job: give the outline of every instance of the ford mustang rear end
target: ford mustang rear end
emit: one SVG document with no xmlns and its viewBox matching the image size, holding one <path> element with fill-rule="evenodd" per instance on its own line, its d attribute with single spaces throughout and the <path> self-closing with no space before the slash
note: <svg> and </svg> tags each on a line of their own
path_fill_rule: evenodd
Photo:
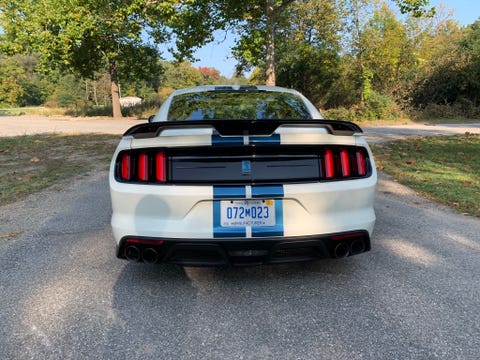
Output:
<svg viewBox="0 0 480 360">
<path fill-rule="evenodd" d="M 135 126 L 125 133 L 115 152 L 110 168 L 110 186 L 113 212 L 112 223 L 118 257 L 151 263 L 166 262 L 187 265 L 247 265 L 346 257 L 370 250 L 370 238 L 375 220 L 373 201 L 377 177 L 372 155 L 359 127 L 348 122 L 323 119 L 310 102 L 295 91 L 273 87 L 211 87 L 194 88 L 175 92 L 163 105 L 151 123 Z"/>
</svg>

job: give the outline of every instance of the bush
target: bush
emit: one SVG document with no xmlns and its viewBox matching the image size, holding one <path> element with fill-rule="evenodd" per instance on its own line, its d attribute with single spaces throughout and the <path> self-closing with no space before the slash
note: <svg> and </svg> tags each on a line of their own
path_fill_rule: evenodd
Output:
<svg viewBox="0 0 480 360">
<path fill-rule="evenodd" d="M 357 122 L 364 121 L 387 120 L 395 120 L 402 116 L 402 113 L 398 105 L 387 96 L 373 91 L 371 91 L 368 97 L 365 101 L 363 105 L 359 104 L 356 104 L 348 108 L 342 107 L 323 111 L 325 117 L 331 119 L 340 119 Z"/>
<path fill-rule="evenodd" d="M 427 105 L 422 111 L 420 111 L 419 117 L 423 119 L 444 119 L 467 118 L 474 118 L 472 119 L 480 118 L 480 108 L 475 106 L 470 100 L 466 99 L 458 99 L 460 100 L 452 104 L 436 104 L 432 103 Z"/>
</svg>

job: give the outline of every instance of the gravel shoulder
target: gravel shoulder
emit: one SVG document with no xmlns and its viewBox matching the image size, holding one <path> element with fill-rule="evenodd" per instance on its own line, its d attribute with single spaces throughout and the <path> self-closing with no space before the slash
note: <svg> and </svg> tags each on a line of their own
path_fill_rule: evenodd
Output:
<svg viewBox="0 0 480 360">
<path fill-rule="evenodd" d="M 23 115 L 21 116 L 0 116 L 0 137 L 6 137 L 49 133 L 68 134 L 95 133 L 112 134 L 123 134 L 126 130 L 135 125 L 146 122 L 146 119 L 133 119 L 129 118 L 117 120 L 110 118 L 87 118 L 77 117 L 55 116 L 48 117 L 44 116 L 35 116 Z"/>
</svg>

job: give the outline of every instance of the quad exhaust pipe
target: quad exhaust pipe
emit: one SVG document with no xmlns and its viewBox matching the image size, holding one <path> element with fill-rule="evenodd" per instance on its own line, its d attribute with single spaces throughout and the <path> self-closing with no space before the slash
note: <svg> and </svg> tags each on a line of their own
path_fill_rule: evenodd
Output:
<svg viewBox="0 0 480 360">
<path fill-rule="evenodd" d="M 125 248 L 125 256 L 128 260 L 133 261 L 139 261 L 140 259 L 140 250 L 135 246 L 131 245 Z"/>
<path fill-rule="evenodd" d="M 151 248 L 148 248 L 142 251 L 142 258 L 145 263 L 155 264 L 158 260 L 158 253 L 155 249 Z"/>
<path fill-rule="evenodd" d="M 341 242 L 336 245 L 334 249 L 334 257 L 337 258 L 344 258 L 350 255 L 356 255 L 361 253 L 365 251 L 366 247 L 365 241 L 362 239 L 355 239 L 349 244 L 345 242 Z"/>
<path fill-rule="evenodd" d="M 366 245 L 365 247 L 365 242 L 361 239 L 357 239 L 353 241 L 350 246 L 350 251 L 351 255 L 354 255 L 359 254 L 365 251 Z"/>
<path fill-rule="evenodd" d="M 344 242 L 340 242 L 342 243 L 337 244 L 334 249 L 334 256 L 337 258 L 343 258 L 347 257 L 350 251 L 350 248 L 348 244 Z"/>
<path fill-rule="evenodd" d="M 125 252 L 125 256 L 128 260 L 137 262 L 141 260 L 142 260 L 146 263 L 152 263 L 152 264 L 157 262 L 159 256 L 157 250 L 156 250 L 152 248 L 147 248 L 142 251 L 136 246 L 132 245 L 126 247 Z"/>
</svg>

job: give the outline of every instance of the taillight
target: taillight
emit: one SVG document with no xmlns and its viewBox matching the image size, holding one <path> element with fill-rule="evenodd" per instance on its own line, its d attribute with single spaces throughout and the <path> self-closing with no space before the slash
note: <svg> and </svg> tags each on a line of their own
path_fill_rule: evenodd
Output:
<svg viewBox="0 0 480 360">
<path fill-rule="evenodd" d="M 159 150 L 146 150 L 144 151 L 125 151 L 120 154 L 117 164 L 116 177 L 123 181 L 140 182 L 167 182 L 167 158 L 164 152 Z"/>
<path fill-rule="evenodd" d="M 362 148 L 350 147 L 344 147 L 340 148 L 334 147 L 329 148 L 324 148 L 320 156 L 321 172 L 320 180 L 333 180 L 352 179 L 360 177 L 364 177 L 368 175 L 368 154 L 366 150 Z"/>
</svg>

